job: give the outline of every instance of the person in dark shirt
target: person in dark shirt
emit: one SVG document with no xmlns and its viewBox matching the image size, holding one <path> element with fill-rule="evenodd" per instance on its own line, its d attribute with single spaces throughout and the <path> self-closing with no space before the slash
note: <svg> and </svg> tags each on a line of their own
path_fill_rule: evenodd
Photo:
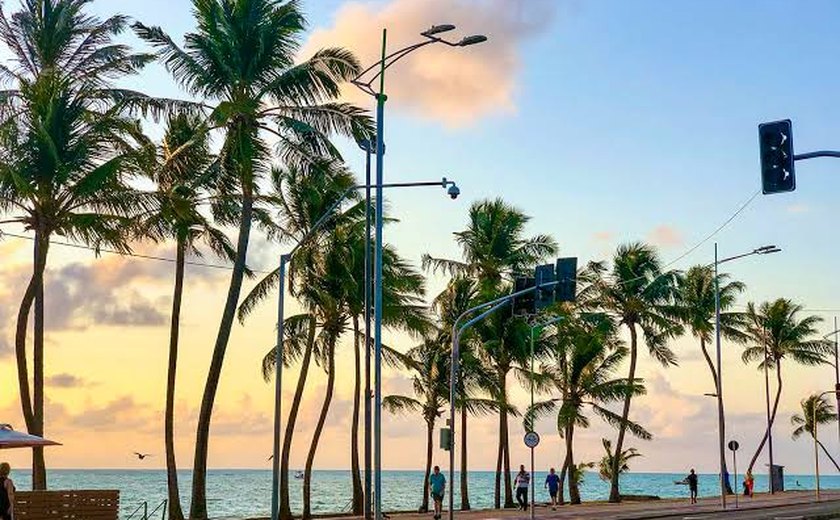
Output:
<svg viewBox="0 0 840 520">
<path fill-rule="evenodd" d="M 560 480 L 558 475 L 556 473 L 554 468 L 550 468 L 550 471 L 546 478 L 545 483 L 545 487 L 548 489 L 551 501 L 552 510 L 556 510 L 558 493 L 559 493 L 559 484 Z"/>
<path fill-rule="evenodd" d="M 693 468 L 692 468 L 689 475 L 686 477 L 685 482 L 688 484 L 690 492 L 690 504 L 697 504 L 698 484 L 698 477 Z"/>
</svg>

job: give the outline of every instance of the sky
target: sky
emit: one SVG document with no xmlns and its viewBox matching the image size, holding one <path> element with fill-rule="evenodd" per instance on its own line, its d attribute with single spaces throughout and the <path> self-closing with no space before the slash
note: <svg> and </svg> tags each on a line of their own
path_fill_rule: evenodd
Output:
<svg viewBox="0 0 840 520">
<path fill-rule="evenodd" d="M 375 61 L 382 28 L 389 28 L 389 48 L 415 41 L 419 32 L 434 23 L 456 23 L 459 34 L 486 33 L 487 44 L 463 49 L 427 47 L 388 70 L 385 174 L 388 181 L 455 179 L 463 195 L 453 202 L 438 188 L 388 192 L 389 211 L 400 221 L 386 228 L 386 239 L 418 267 L 421 255 L 458 257 L 452 233 L 463 228 L 471 202 L 500 196 L 532 217 L 527 232 L 554 235 L 563 255 L 588 260 L 607 259 L 618 244 L 640 240 L 655 244 L 673 269 L 712 262 L 717 240 L 722 258 L 774 243 L 784 252 L 727 264 L 726 271 L 749 286 L 738 305 L 788 296 L 825 319 L 821 330 L 829 333 L 840 308 L 834 236 L 840 180 L 836 161 L 815 160 L 797 163 L 797 192 L 773 196 L 760 196 L 757 124 L 791 117 L 796 152 L 840 148 L 839 73 L 832 68 L 840 49 L 836 28 L 840 4 L 828 0 L 675 2 L 664 0 L 390 0 L 376 1 L 304 0 L 310 25 L 300 57 L 325 46 L 342 45 L 357 53 L 363 64 Z M 50 468 L 150 468 L 163 466 L 162 424 L 172 264 L 104 255 L 58 246 L 52 249 L 47 285 L 47 435 L 65 444 L 47 453 Z M 640 367 L 649 395 L 634 401 L 631 414 L 654 434 L 653 442 L 630 441 L 644 455 L 631 466 L 637 471 L 716 471 L 717 441 L 715 400 L 702 396 L 714 386 L 695 341 L 686 337 L 673 342 L 681 365 L 663 370 L 643 352 Z M 218 468 L 267 468 L 271 445 L 273 386 L 260 379 L 260 359 L 273 342 L 275 300 L 269 300 L 248 322 L 234 327 L 214 412 L 209 465 Z M 190 467 L 196 417 L 228 278 L 225 271 L 191 266 L 187 273 L 177 400 L 176 450 L 181 467 Z M 0 420 L 23 430 L 11 344 L 14 319 L 30 269 L 31 243 L 9 237 L 0 242 L 0 300 Z M 728 437 L 739 440 L 745 457 L 756 447 L 764 421 L 763 374 L 740 362 L 740 346 L 723 344 Z M 805 368 L 788 364 L 774 439 L 776 461 L 795 474 L 812 472 L 809 442 L 790 440 L 790 418 L 806 395 L 833 387 L 833 367 Z M 148 24 L 160 25 L 178 40 L 194 26 L 187 0 L 95 0 L 90 8 L 102 17 L 118 9 Z M 352 386 L 351 371 L 342 371 L 315 468 L 348 468 Z M 421 417 L 386 417 L 383 428 L 385 468 L 422 468 L 424 435 Z M 326 380 L 316 369 L 305 397 L 290 466 L 302 467 Z M 599 460 L 602 437 L 614 438 L 614 431 L 594 419 L 591 428 L 576 433 L 578 460 Z M 160 66 L 152 66 L 131 84 L 155 95 L 184 96 Z M 536 456 L 540 464 L 560 466 L 561 442 L 550 419 L 537 425 L 543 439 Z M 255 237 L 248 258 L 254 269 L 272 269 L 284 248 Z M 496 419 L 471 419 L 472 445 L 495 445 Z M 522 424 L 512 421 L 512 464 L 526 462 Z M 406 374 L 385 371 L 385 394 L 411 392 Z M 364 157 L 352 143 L 338 142 L 350 166 L 361 175 Z M 471 450 L 472 469 L 494 468 L 495 450 Z M 172 244 L 136 246 L 139 252 L 174 257 Z M 284 381 L 284 405 L 287 409 L 297 373 L 290 369 Z M 3 453 L 16 468 L 29 465 L 27 452 Z M 385 338 L 404 350 L 413 345 L 410 338 L 392 334 Z M 429 276 L 429 298 L 444 286 L 445 278 Z M 511 381 L 515 402 L 523 407 L 529 396 Z M 372 101 L 348 90 L 345 97 L 367 107 Z M 340 368 L 352 360 L 346 341 L 340 353 Z M 133 450 L 156 454 L 142 463 L 131 456 Z M 435 448 L 435 461 L 445 468 L 447 456 Z M 829 450 L 840 449 L 833 433 L 827 433 Z M 741 207 L 736 217 L 715 233 Z"/>
</svg>

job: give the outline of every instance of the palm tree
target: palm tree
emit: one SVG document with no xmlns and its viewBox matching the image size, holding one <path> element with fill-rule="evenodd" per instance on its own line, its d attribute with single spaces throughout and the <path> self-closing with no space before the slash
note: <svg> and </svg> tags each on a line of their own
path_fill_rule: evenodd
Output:
<svg viewBox="0 0 840 520">
<path fill-rule="evenodd" d="M 799 402 L 802 409 L 802 415 L 794 414 L 791 418 L 791 424 L 796 427 L 792 433 L 792 438 L 795 440 L 806 433 L 810 435 L 820 447 L 824 453 L 832 462 L 839 472 L 840 467 L 830 453 L 820 441 L 815 438 L 814 427 L 823 424 L 836 423 L 838 418 L 831 403 L 826 400 L 824 396 L 813 394 Z"/>
<path fill-rule="evenodd" d="M 713 270 L 708 266 L 694 266 L 677 278 L 677 314 L 679 319 L 699 342 L 701 351 L 710 371 L 716 392 L 719 416 L 724 417 L 724 404 L 720 390 L 717 386 L 718 377 L 715 365 L 706 346 L 712 342 L 715 328 L 716 303 L 715 278 Z M 722 337 L 742 344 L 747 339 L 744 330 L 744 313 L 729 311 L 735 303 L 738 295 L 744 291 L 745 285 L 738 281 L 728 281 L 728 274 L 718 274 L 721 333 Z M 726 480 L 727 493 L 733 493 L 728 480 Z M 723 473 L 727 474 L 725 461 L 722 468 Z"/>
<path fill-rule="evenodd" d="M 618 466 L 619 475 L 630 471 L 629 462 L 634 458 L 642 456 L 636 448 L 631 447 L 623 450 L 619 456 L 617 464 L 615 463 L 614 454 L 612 450 L 612 444 L 610 440 L 604 438 L 602 441 L 605 453 L 599 463 L 599 477 L 606 482 L 611 482 L 614 468 Z"/>
<path fill-rule="evenodd" d="M 665 271 L 655 249 L 648 245 L 640 243 L 621 245 L 614 254 L 612 267 L 609 273 L 603 265 L 596 263 L 591 265 L 589 269 L 594 277 L 593 284 L 598 293 L 600 307 L 618 318 L 619 324 L 627 328 L 630 336 L 630 359 L 627 381 L 635 381 L 638 355 L 638 333 L 640 328 L 651 356 L 665 367 L 677 364 L 676 356 L 667 345 L 668 339 L 681 334 L 681 327 L 673 316 L 676 279 L 676 271 Z M 629 393 L 625 396 L 616 445 L 616 452 L 622 453 L 633 394 Z M 614 503 L 620 500 L 618 469 L 613 469 L 609 500 Z"/>
<path fill-rule="evenodd" d="M 11 87 L 0 94 L 0 132 L 3 158 L 0 168 L 0 211 L 9 217 L 0 223 L 15 223 L 34 233 L 33 273 L 21 301 L 16 324 L 15 346 L 22 411 L 29 433 L 44 435 L 44 276 L 51 237 L 58 235 L 84 244 L 128 250 L 126 231 L 132 214 L 149 209 L 153 201 L 128 188 L 127 177 L 137 159 L 137 148 L 145 141 L 135 120 L 126 115 L 131 110 L 151 105 L 143 95 L 113 88 L 113 83 L 137 73 L 153 57 L 134 53 L 126 46 L 113 41 L 127 26 L 127 17 L 118 14 L 103 21 L 84 12 L 89 0 L 30 0 L 22 3 L 21 9 L 9 17 L 0 9 L 0 39 L 12 57 L 13 67 L 0 66 L 0 78 Z M 42 447 L 33 449 L 33 489 L 46 489 L 46 471 Z M 31 393 L 26 348 L 27 322 L 34 303 L 33 375 Z"/>
<path fill-rule="evenodd" d="M 587 428 L 590 422 L 584 411 L 588 408 L 608 423 L 617 426 L 622 424 L 623 418 L 610 410 L 605 406 L 621 400 L 628 394 L 636 396 L 645 394 L 645 388 L 638 382 L 629 383 L 626 379 L 612 377 L 618 367 L 627 358 L 628 350 L 621 343 L 617 336 L 616 326 L 610 318 L 603 314 L 593 314 L 577 316 L 569 314 L 556 327 L 557 332 L 554 338 L 554 348 L 550 351 L 551 364 L 542 367 L 543 375 L 548 378 L 548 385 L 560 396 L 535 403 L 526 416 L 526 423 L 556 412 L 558 432 L 565 440 L 566 456 L 561 473 L 568 471 L 569 498 L 573 505 L 581 502 L 578 480 L 575 476 L 576 464 L 574 458 L 574 436 L 576 427 Z M 650 439 L 650 435 L 643 427 L 629 420 L 624 426 L 641 439 Z"/>
<path fill-rule="evenodd" d="M 514 275 L 525 271 L 558 249 L 552 237 L 542 235 L 526 238 L 525 227 L 531 218 L 500 199 L 478 201 L 470 207 L 467 229 L 455 233 L 456 241 L 461 248 L 463 260 L 442 259 L 424 255 L 423 268 L 477 280 L 478 288 L 477 296 L 485 301 L 501 291 Z M 503 311 L 489 320 L 494 325 L 479 327 L 478 341 L 482 345 L 475 354 L 488 364 L 487 369 L 493 372 L 492 397 L 496 400 L 499 413 L 499 446 L 497 464 L 495 498 L 496 507 L 500 507 L 501 481 L 504 474 L 505 507 L 514 507 L 510 475 L 510 463 L 508 439 L 508 416 L 513 410 L 507 399 L 507 376 L 515 366 L 527 360 L 526 326 L 521 318 L 506 320 L 509 314 Z M 492 345 L 488 351 L 488 340 Z"/>
<path fill-rule="evenodd" d="M 178 482 L 174 440 L 174 408 L 179 342 L 180 316 L 187 254 L 202 256 L 197 244 L 201 239 L 219 256 L 231 260 L 235 257 L 235 252 L 226 235 L 211 222 L 199 209 L 203 205 L 215 179 L 217 164 L 210 153 L 208 135 L 197 116 L 181 113 L 169 116 L 163 141 L 149 168 L 150 178 L 156 184 L 159 210 L 141 221 L 138 226 L 140 238 L 152 238 L 156 240 L 174 239 L 176 246 L 175 274 L 171 316 L 167 378 L 164 433 L 167 473 L 169 519 L 183 520 Z"/>
<path fill-rule="evenodd" d="M 385 397 L 382 404 L 389 412 L 397 414 L 420 413 L 424 420 L 426 428 L 426 455 L 420 512 L 424 513 L 429 511 L 429 479 L 431 471 L 434 440 L 433 436 L 436 421 L 443 413 L 449 397 L 449 357 L 446 342 L 441 340 L 441 334 L 427 338 L 419 345 L 409 350 L 403 357 L 405 366 L 413 372 L 412 381 L 415 397 L 400 395 L 390 395 Z"/>
<path fill-rule="evenodd" d="M 776 375 L 776 391 L 768 425 L 758 446 L 750 461 L 747 471 L 751 472 L 757 459 L 765 444 L 769 431 L 774 423 L 783 387 L 782 360 L 789 360 L 807 366 L 816 366 L 828 363 L 833 350 L 830 343 L 817 337 L 817 325 L 823 321 L 819 316 L 811 315 L 800 318 L 804 307 L 784 297 L 771 302 L 764 302 L 757 306 L 752 302 L 748 303 L 746 314 L 746 330 L 750 343 L 741 354 L 744 363 L 758 362 L 758 369 L 774 370 Z"/>
<path fill-rule="evenodd" d="M 196 31 L 186 35 L 183 50 L 159 28 L 135 24 L 138 34 L 155 47 L 160 58 L 172 75 L 191 95 L 205 99 L 212 106 L 211 125 L 224 131 L 220 155 L 223 171 L 229 178 L 229 187 L 240 195 L 241 201 L 233 219 L 238 224 L 237 253 L 205 387 L 197 428 L 190 518 L 207 518 L 206 473 L 211 415 L 220 376 L 240 295 L 256 199 L 259 195 L 260 180 L 268 170 L 269 152 L 268 135 L 277 142 L 279 157 L 288 165 L 305 163 L 318 156 L 337 156 L 337 152 L 328 139 L 331 134 L 358 136 L 372 131 L 369 119 L 355 106 L 331 101 L 340 96 L 340 83 L 353 79 L 360 70 L 353 55 L 342 49 L 323 49 L 308 60 L 295 66 L 294 61 L 306 27 L 298 2 L 273 0 L 193 0 L 193 12 L 198 26 Z"/>
</svg>

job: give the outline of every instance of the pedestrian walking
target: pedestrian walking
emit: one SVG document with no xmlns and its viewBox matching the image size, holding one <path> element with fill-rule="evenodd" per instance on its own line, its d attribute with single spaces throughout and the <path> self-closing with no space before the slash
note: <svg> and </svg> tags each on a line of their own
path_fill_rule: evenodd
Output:
<svg viewBox="0 0 840 520">
<path fill-rule="evenodd" d="M 0 520 L 14 520 L 15 487 L 11 478 L 9 477 L 11 469 L 9 463 L 0 463 Z"/>
<path fill-rule="evenodd" d="M 751 498 L 753 497 L 754 479 L 753 475 L 752 475 L 751 471 L 747 471 L 745 478 L 745 484 L 747 491 L 746 495 Z"/>
<path fill-rule="evenodd" d="M 544 487 L 548 489 L 549 492 L 552 510 L 555 511 L 557 504 L 557 496 L 558 498 L 560 480 L 553 467 L 551 467 L 549 473 L 546 478 Z"/>
<path fill-rule="evenodd" d="M 434 503 L 434 520 L 441 520 L 442 503 L 444 498 L 446 485 L 446 478 L 440 471 L 439 466 L 434 466 L 433 473 L 429 476 L 430 493 Z"/>
<path fill-rule="evenodd" d="M 690 496 L 690 504 L 697 504 L 698 484 L 698 477 L 693 468 L 692 468 L 688 476 L 686 477 L 685 482 L 689 486 Z"/>
<path fill-rule="evenodd" d="M 519 509 L 525 512 L 528 508 L 528 492 L 530 484 L 530 477 L 529 473 L 525 471 L 525 466 L 521 464 L 519 473 L 516 475 L 514 483 L 516 490 L 516 498 L 519 504 Z"/>
</svg>

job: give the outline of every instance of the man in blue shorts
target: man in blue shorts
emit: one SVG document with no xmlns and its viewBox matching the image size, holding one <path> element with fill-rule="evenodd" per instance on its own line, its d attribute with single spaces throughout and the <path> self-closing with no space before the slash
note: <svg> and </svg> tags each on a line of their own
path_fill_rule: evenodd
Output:
<svg viewBox="0 0 840 520">
<path fill-rule="evenodd" d="M 545 483 L 545 487 L 548 489 L 551 500 L 552 511 L 556 510 L 558 493 L 559 493 L 559 485 L 560 481 L 559 477 L 555 472 L 555 468 L 550 468 L 550 471 L 546 478 Z"/>
</svg>

